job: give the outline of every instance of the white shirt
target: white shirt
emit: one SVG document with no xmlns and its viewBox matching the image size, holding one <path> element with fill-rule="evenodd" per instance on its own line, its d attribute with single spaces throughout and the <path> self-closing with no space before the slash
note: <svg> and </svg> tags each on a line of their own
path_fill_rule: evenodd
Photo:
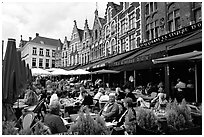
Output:
<svg viewBox="0 0 204 137">
<path fill-rule="evenodd" d="M 109 96 L 107 95 L 102 95 L 99 100 L 99 102 L 102 102 L 109 101 Z"/>
<path fill-rule="evenodd" d="M 94 97 L 93 99 L 99 100 L 100 98 L 103 94 L 100 92 L 98 92 Z"/>
<path fill-rule="evenodd" d="M 57 100 L 59 99 L 56 93 L 55 93 L 51 96 L 50 101 L 50 105 L 52 101 Z"/>
<path fill-rule="evenodd" d="M 179 89 L 177 90 L 180 91 L 184 91 L 181 89 L 186 88 L 186 84 L 180 81 L 176 84 L 175 88 Z"/>
</svg>

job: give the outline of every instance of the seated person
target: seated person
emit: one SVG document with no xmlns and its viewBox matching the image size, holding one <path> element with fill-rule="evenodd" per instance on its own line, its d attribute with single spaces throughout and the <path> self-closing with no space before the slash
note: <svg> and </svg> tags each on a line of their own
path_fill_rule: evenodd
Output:
<svg viewBox="0 0 204 137">
<path fill-rule="evenodd" d="M 134 94 L 132 93 L 131 88 L 130 88 L 126 86 L 127 87 L 124 87 L 126 95 L 125 98 L 129 98 L 127 97 L 132 98 L 133 103 L 134 102 L 138 101 L 137 100 Z"/>
<path fill-rule="evenodd" d="M 104 93 L 104 89 L 103 88 L 99 88 L 97 93 L 95 95 L 93 99 L 99 101 L 100 98 L 103 94 Z"/>
<path fill-rule="evenodd" d="M 25 104 L 29 105 L 27 106 L 32 106 L 37 105 L 39 101 L 38 102 L 38 97 L 34 91 L 30 90 L 29 89 L 25 95 L 24 100 L 25 98 Z"/>
<path fill-rule="evenodd" d="M 125 128 L 126 126 L 125 124 L 128 122 L 136 121 L 136 113 L 134 109 L 133 108 L 133 102 L 131 98 L 125 98 L 124 101 L 124 107 L 126 108 L 126 112 L 125 110 L 124 112 L 121 117 L 120 117 L 118 121 L 117 126 L 122 126 L 122 124 Z"/>
<path fill-rule="evenodd" d="M 138 95 L 142 95 L 143 87 L 142 86 L 138 86 L 136 89 L 136 94 Z"/>
<path fill-rule="evenodd" d="M 102 95 L 103 95 L 104 91 L 104 89 L 103 88 L 99 88 L 97 93 L 96 94 L 93 99 L 95 105 L 98 106 L 99 106 L 99 100 Z"/>
<path fill-rule="evenodd" d="M 150 95 L 154 90 L 151 82 L 150 81 L 147 85 L 146 90 L 145 88 L 145 93 L 146 95 Z"/>
<path fill-rule="evenodd" d="M 126 95 L 121 89 L 122 88 L 117 87 L 116 90 L 116 100 L 120 100 L 124 99 Z"/>
<path fill-rule="evenodd" d="M 58 100 L 59 100 L 59 98 L 57 94 L 56 88 L 53 88 L 52 95 L 51 94 L 49 105 L 53 102 L 51 101 Z"/>
<path fill-rule="evenodd" d="M 84 98 L 81 104 L 81 105 L 85 105 L 88 106 L 93 105 L 93 97 L 92 99 L 91 94 L 90 96 L 86 90 L 83 90 L 82 93 L 82 97 Z"/>
<path fill-rule="evenodd" d="M 137 100 L 138 107 L 139 106 L 145 108 L 150 108 L 150 102 L 144 101 L 145 100 L 141 97 L 140 96 Z"/>
<path fill-rule="evenodd" d="M 166 105 L 168 101 L 166 99 L 166 93 L 164 93 L 164 91 L 163 87 L 160 87 L 158 91 L 159 92 L 155 98 L 151 101 L 151 104 L 155 104 L 155 108 L 158 109 L 160 109 L 162 105 Z"/>
<path fill-rule="evenodd" d="M 113 122 L 111 121 L 115 120 L 119 113 L 119 107 L 117 103 L 115 101 L 115 94 L 111 93 L 110 95 L 109 93 L 109 100 L 108 102 L 101 111 L 100 113 L 102 118 L 103 117 L 104 118 L 106 122 Z"/>
<path fill-rule="evenodd" d="M 59 115 L 60 109 L 60 104 L 58 100 L 53 100 L 55 101 L 52 101 L 49 107 L 50 109 L 50 113 L 46 114 L 44 120 L 45 125 L 47 125 L 50 129 L 52 134 L 62 133 L 67 131 L 67 129 L 63 122 L 63 121 Z"/>
<path fill-rule="evenodd" d="M 102 96 L 100 97 L 99 102 L 99 103 L 104 102 L 108 102 L 109 100 L 109 96 L 110 92 L 108 91 L 104 91 Z M 104 94 L 104 92 L 105 92 L 105 93 Z"/>
</svg>

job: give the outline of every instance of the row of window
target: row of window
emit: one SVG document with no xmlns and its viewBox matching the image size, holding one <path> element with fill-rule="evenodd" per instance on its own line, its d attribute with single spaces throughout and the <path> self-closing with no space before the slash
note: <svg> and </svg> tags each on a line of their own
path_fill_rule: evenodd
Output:
<svg viewBox="0 0 204 137">
<path fill-rule="evenodd" d="M 110 6 L 107 11 L 107 21 L 110 22 L 112 18 L 112 8 Z M 131 3 L 133 2 L 123 2 L 123 10 L 125 10 L 129 8 Z"/>
<path fill-rule="evenodd" d="M 43 48 L 40 48 L 39 50 L 39 54 L 40 56 L 44 56 L 44 52 Z M 32 53 L 33 55 L 37 55 L 37 48 L 35 47 L 33 47 Z M 50 49 L 46 49 L 46 57 L 50 57 Z M 52 57 L 55 57 L 55 50 L 52 50 Z"/>
<path fill-rule="evenodd" d="M 148 15 L 156 11 L 157 9 L 157 2 L 150 2 L 146 4 L 145 9 L 145 15 Z"/>
<path fill-rule="evenodd" d="M 150 40 L 158 37 L 164 34 L 165 34 L 164 28 L 165 26 L 161 22 L 159 26 L 159 22 L 160 21 L 156 20 L 152 22 L 147 22 L 146 29 L 146 36 L 147 40 Z M 181 29 L 182 25 L 181 27 L 181 19 L 180 10 L 175 8 L 175 9 L 167 14 L 167 23 L 166 28 L 167 26 L 166 30 L 170 32 L 177 31 L 175 30 Z M 193 15 L 195 23 L 199 22 L 200 20 L 201 22 L 201 8 L 197 8 L 193 10 Z M 152 5 L 151 2 L 145 6 L 149 6 L 151 7 Z M 158 8 L 157 7 L 157 6 L 153 6 L 154 7 Z M 157 3 L 152 4 L 154 5 Z M 161 21 L 164 22 L 164 21 L 165 20 Z M 149 8 L 151 9 L 153 8 Z M 153 10 L 149 10 L 151 11 Z"/>
<path fill-rule="evenodd" d="M 33 68 L 37 67 L 37 60 L 36 58 L 32 58 L 32 66 Z M 50 62 L 49 64 L 50 60 L 49 59 L 45 59 L 45 68 L 49 68 L 50 66 Z M 39 58 L 39 65 L 38 66 L 41 68 L 43 68 L 43 59 L 41 58 Z M 55 66 L 55 60 L 52 60 L 51 67 L 54 68 Z"/>
<path fill-rule="evenodd" d="M 97 59 L 103 56 L 105 51 L 105 48 L 103 44 L 100 44 L 98 48 L 96 48 L 92 49 L 90 57 L 92 59 Z"/>
<path fill-rule="evenodd" d="M 71 52 L 77 51 L 77 43 L 73 44 L 71 46 Z"/>
<path fill-rule="evenodd" d="M 136 19 L 135 15 L 136 15 L 134 12 L 132 13 L 127 17 L 129 18 L 128 25 L 128 29 L 130 30 L 134 28 L 136 28 Z M 112 28 L 109 28 L 109 26 L 106 26 L 105 32 L 106 36 L 107 37 L 111 34 L 109 33 L 114 34 L 115 31 L 116 33 L 116 25 L 115 21 L 113 21 L 110 26 Z M 124 19 L 120 22 L 121 24 L 121 29 L 120 33 L 123 34 L 127 31 L 126 30 L 127 23 L 125 19 Z"/>
</svg>

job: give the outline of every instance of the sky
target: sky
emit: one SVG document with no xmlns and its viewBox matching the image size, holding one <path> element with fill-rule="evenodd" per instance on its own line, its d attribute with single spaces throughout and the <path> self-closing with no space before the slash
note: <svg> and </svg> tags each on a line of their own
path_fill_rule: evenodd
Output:
<svg viewBox="0 0 204 137">
<path fill-rule="evenodd" d="M 16 46 L 18 47 L 21 38 L 20 36 L 22 35 L 23 40 L 29 40 L 29 37 L 35 38 L 37 32 L 41 36 L 49 38 L 60 39 L 63 43 L 66 35 L 68 40 L 70 40 L 74 24 L 74 20 L 76 20 L 78 28 L 84 29 L 85 18 L 88 20 L 89 28 L 92 29 L 93 27 L 94 16 L 94 12 L 97 8 L 100 17 L 104 17 L 107 3 L 107 1 L 75 1 L 59 1 L 61 0 L 55 1 L 43 1 L 45 0 L 37 1 L 38 2 L 29 0 L 17 2 L 8 0 L 7 2 L 6 0 L 1 3 L 1 12 L 2 34 L 2 40 L 4 40 L 4 51 L 5 53 L 8 38 L 12 38 L 16 39 Z M 116 3 L 120 3 L 117 0 Z"/>
</svg>

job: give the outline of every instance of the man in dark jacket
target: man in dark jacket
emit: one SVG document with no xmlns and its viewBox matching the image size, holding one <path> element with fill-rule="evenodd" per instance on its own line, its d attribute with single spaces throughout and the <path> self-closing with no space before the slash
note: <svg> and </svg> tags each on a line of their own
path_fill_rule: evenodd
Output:
<svg viewBox="0 0 204 137">
<path fill-rule="evenodd" d="M 93 105 L 93 97 L 92 99 L 91 94 L 90 96 L 86 90 L 84 90 L 81 92 L 84 99 L 85 100 L 83 100 L 81 105 L 87 105 L 88 106 Z"/>
</svg>

